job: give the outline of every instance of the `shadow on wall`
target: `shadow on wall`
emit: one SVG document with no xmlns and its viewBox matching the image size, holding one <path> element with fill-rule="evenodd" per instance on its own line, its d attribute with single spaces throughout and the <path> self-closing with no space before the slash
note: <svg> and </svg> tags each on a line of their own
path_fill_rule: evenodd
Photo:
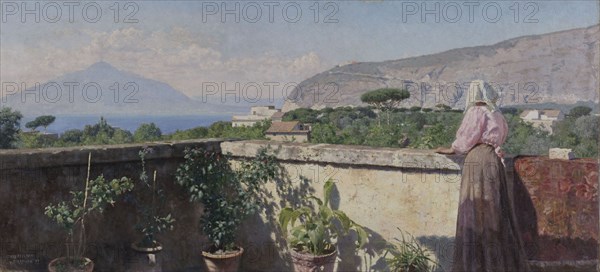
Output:
<svg viewBox="0 0 600 272">
<path fill-rule="evenodd" d="M 453 262 L 454 242 L 454 237 L 440 236 L 421 236 L 416 238 L 419 243 L 428 249 L 429 253 L 433 255 L 438 264 L 439 265 L 432 271 L 437 272 L 451 271 Z"/>
<path fill-rule="evenodd" d="M 244 239 L 241 243 L 245 249 L 242 261 L 242 271 L 293 271 L 288 245 L 285 239 L 286 234 L 281 233 L 278 223 L 278 212 L 285 206 L 310 206 L 314 207 L 314 203 L 305 197 L 315 193 L 314 187 L 320 187 L 316 182 L 304 176 L 300 176 L 299 180 L 291 180 L 288 172 L 282 167 L 273 187 L 262 192 L 262 197 L 265 204 L 262 216 L 257 215 L 248 220 L 247 224 L 254 228 L 242 228 L 240 237 Z M 369 236 L 369 241 L 362 250 L 355 250 L 356 232 L 352 235 L 340 237 L 338 244 L 338 254 L 337 271 L 385 271 L 387 266 L 384 260 L 378 257 L 383 255 L 385 249 L 386 241 L 382 236 L 370 229 L 365 228 Z M 333 209 L 338 209 L 340 205 L 340 194 L 335 186 L 331 196 L 330 202 Z"/>
<path fill-rule="evenodd" d="M 315 193 L 312 185 L 312 181 L 301 175 L 298 180 L 290 180 L 290 173 L 282 166 L 274 181 L 274 188 L 262 190 L 260 197 L 265 204 L 261 215 L 256 215 L 247 220 L 247 224 L 253 228 L 242 228 L 240 238 L 244 239 L 241 243 L 246 249 L 242 261 L 242 266 L 244 271 L 292 271 L 291 258 L 287 249 L 287 244 L 284 238 L 286 234 L 283 234 L 277 224 L 278 220 L 278 213 L 284 206 L 311 205 L 309 201 L 304 198 L 308 195 Z"/>
<path fill-rule="evenodd" d="M 387 241 L 382 236 L 370 229 L 366 228 L 365 229 L 369 236 L 369 241 L 363 248 L 358 251 L 353 249 L 356 237 L 347 237 L 339 242 L 340 255 L 339 256 L 341 260 L 338 265 L 338 271 L 386 271 L 387 265 L 384 259 L 379 257 L 384 255 Z M 363 256 L 360 256 L 356 253 L 359 253 Z"/>
</svg>

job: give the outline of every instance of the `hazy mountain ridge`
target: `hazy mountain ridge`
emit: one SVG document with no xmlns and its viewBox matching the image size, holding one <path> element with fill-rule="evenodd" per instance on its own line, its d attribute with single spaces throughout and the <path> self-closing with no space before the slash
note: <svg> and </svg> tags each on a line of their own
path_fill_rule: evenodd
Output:
<svg viewBox="0 0 600 272">
<path fill-rule="evenodd" d="M 100 115 L 113 114 L 130 115 L 167 115 L 190 114 L 206 114 L 240 112 L 236 106 L 216 105 L 192 99 L 164 82 L 148 79 L 133 73 L 119 70 L 105 62 L 98 62 L 83 70 L 69 73 L 40 85 L 39 88 L 32 87 L 27 89 L 25 94 L 10 94 L 3 98 L 1 105 L 10 107 L 20 111 L 26 115 L 33 115 L 50 114 L 59 115 L 63 114 L 74 115 L 80 114 L 85 115 L 95 114 Z M 57 86 L 62 91 L 59 95 Z"/>
<path fill-rule="evenodd" d="M 290 96 L 297 99 L 286 101 L 283 110 L 288 111 L 297 107 L 315 108 L 364 105 L 360 100 L 360 94 L 378 88 L 389 87 L 407 88 L 411 93 L 411 99 L 402 105 L 431 107 L 438 103 L 443 103 L 455 107 L 463 107 L 465 98 L 464 92 L 471 80 L 482 79 L 492 83 L 504 93 L 502 105 L 552 102 L 570 104 L 579 101 L 598 101 L 597 76 L 598 75 L 600 27 L 597 25 L 589 27 L 538 35 L 518 37 L 491 45 L 454 49 L 435 54 L 390 61 L 356 63 L 336 67 L 318 74 L 300 83 Z M 332 83 L 339 89 L 334 91 Z M 459 83 L 460 89 L 454 84 Z"/>
</svg>

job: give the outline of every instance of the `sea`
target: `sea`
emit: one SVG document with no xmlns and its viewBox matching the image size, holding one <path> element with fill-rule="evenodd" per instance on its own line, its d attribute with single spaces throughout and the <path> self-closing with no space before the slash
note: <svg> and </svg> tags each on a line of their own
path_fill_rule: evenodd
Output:
<svg viewBox="0 0 600 272">
<path fill-rule="evenodd" d="M 170 134 L 178 130 L 184 130 L 202 126 L 207 127 L 216 122 L 221 121 L 231 121 L 231 115 L 167 115 L 151 116 L 147 115 L 137 116 L 133 115 L 127 116 L 103 116 L 111 126 L 127 130 L 133 133 L 142 123 L 154 123 L 161 129 L 162 134 Z M 76 129 L 84 130 L 85 125 L 93 125 L 99 122 L 101 116 L 83 115 L 56 115 L 56 120 L 47 129 L 47 133 L 55 133 L 62 134 L 65 130 Z M 23 131 L 30 130 L 24 127 L 26 123 L 34 119 L 25 117 L 21 121 L 21 126 Z M 38 128 L 38 130 L 43 131 L 43 128 Z"/>
</svg>

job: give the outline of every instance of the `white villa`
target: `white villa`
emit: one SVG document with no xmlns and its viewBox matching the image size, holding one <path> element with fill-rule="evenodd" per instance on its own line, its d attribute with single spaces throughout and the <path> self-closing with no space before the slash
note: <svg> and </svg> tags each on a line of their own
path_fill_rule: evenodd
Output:
<svg viewBox="0 0 600 272">
<path fill-rule="evenodd" d="M 521 119 L 532 124 L 535 127 L 542 128 L 552 134 L 552 128 L 555 122 L 564 119 L 564 114 L 559 110 L 524 110 L 520 115 Z"/>
<path fill-rule="evenodd" d="M 266 119 L 271 119 L 273 115 L 277 113 L 281 113 L 281 109 L 277 109 L 273 106 L 255 106 L 251 107 L 250 114 L 241 116 L 232 116 L 232 127 L 252 126 L 256 123 Z"/>
</svg>

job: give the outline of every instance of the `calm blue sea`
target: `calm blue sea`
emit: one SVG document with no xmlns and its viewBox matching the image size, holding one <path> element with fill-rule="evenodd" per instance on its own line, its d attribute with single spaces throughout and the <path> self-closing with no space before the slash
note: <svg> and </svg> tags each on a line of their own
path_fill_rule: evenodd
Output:
<svg viewBox="0 0 600 272">
<path fill-rule="evenodd" d="M 163 134 L 169 134 L 179 130 L 183 130 L 201 126 L 209 126 L 215 122 L 220 121 L 231 121 L 231 115 L 193 115 L 171 116 L 149 116 L 146 115 L 142 116 L 103 116 L 111 126 L 127 130 L 133 133 L 142 123 L 155 123 L 161 130 Z M 48 127 L 48 133 L 61 133 L 70 129 L 83 129 L 85 125 L 92 125 L 99 122 L 101 116 L 79 116 L 57 115 L 54 123 Z M 24 125 L 35 118 L 23 118 L 21 121 L 22 130 L 27 131 Z M 38 128 L 38 130 L 43 130 L 43 128 Z"/>
</svg>

